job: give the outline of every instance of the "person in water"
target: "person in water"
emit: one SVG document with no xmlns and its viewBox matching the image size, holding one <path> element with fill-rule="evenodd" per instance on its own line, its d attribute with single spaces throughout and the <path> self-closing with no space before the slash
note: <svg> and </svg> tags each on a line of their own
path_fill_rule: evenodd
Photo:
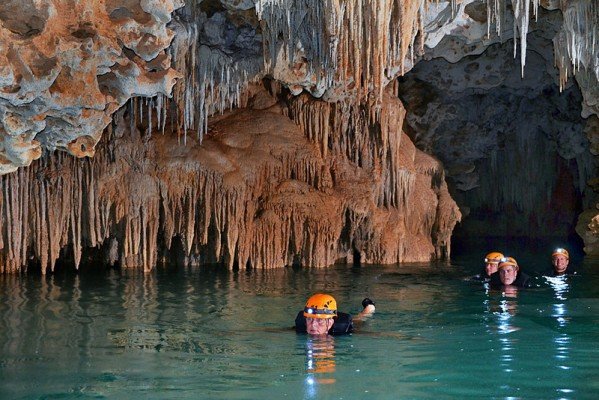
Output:
<svg viewBox="0 0 599 400">
<path fill-rule="evenodd" d="M 331 295 L 318 293 L 312 296 L 308 299 L 303 310 L 298 313 L 295 320 L 295 328 L 298 333 L 307 333 L 311 335 L 338 335 L 351 333 L 354 328 L 353 322 L 363 320 L 375 313 L 375 305 L 373 301 L 367 298 L 362 301 L 363 310 L 354 320 L 350 314 L 337 311 L 337 302 Z"/>
<path fill-rule="evenodd" d="M 528 275 L 521 271 L 517 261 L 511 257 L 503 257 L 498 265 L 498 271 L 493 274 L 490 279 L 490 283 L 492 287 L 515 287 L 524 288 L 532 286 L 530 278 Z"/>
<path fill-rule="evenodd" d="M 473 277 L 472 276 L 472 280 L 484 282 L 489 282 L 491 275 L 498 271 L 498 265 L 501 260 L 504 256 L 502 253 L 496 252 L 491 252 L 484 257 L 485 266 L 481 272 Z"/>
<path fill-rule="evenodd" d="M 542 275 L 547 276 L 554 277 L 566 275 L 573 275 L 577 273 L 574 268 L 569 265 L 569 253 L 566 249 L 562 248 L 558 248 L 552 252 L 552 268 L 548 271 L 547 271 Z"/>
</svg>

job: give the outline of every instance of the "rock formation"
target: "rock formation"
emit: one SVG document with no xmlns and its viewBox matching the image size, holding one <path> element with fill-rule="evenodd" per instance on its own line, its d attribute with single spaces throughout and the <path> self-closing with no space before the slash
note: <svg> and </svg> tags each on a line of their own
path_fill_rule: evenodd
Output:
<svg viewBox="0 0 599 400">
<path fill-rule="evenodd" d="M 584 128 L 569 119 L 579 104 L 583 117 L 596 120 L 598 91 L 597 31 L 599 8 L 592 0 L 431 1 L 423 0 L 197 0 L 193 1 L 109 0 L 93 1 L 55 0 L 44 2 L 6 1 L 0 8 L 0 152 L 1 196 L 0 269 L 14 272 L 33 262 L 51 270 L 58 259 L 71 260 L 76 267 L 87 254 L 104 255 L 109 263 L 151 269 L 161 257 L 183 254 L 186 262 L 219 262 L 231 267 L 273 267 L 293 264 L 324 266 L 341 259 L 388 263 L 449 257 L 451 232 L 460 214 L 447 190 L 443 165 L 416 148 L 403 130 L 404 109 L 397 97 L 397 79 L 421 63 L 440 65 L 439 56 L 460 67 L 469 94 L 506 88 L 531 101 L 528 91 L 541 96 L 554 79 L 563 94 L 546 103 L 559 109 L 563 124 L 552 125 L 556 118 L 549 119 L 543 131 L 561 146 L 558 153 L 565 160 L 576 159 L 576 168 L 566 163 L 561 170 L 565 181 L 573 183 L 586 208 L 593 209 L 595 165 L 585 149 L 597 141 L 592 121 Z M 477 125 L 431 96 L 452 87 L 442 73 L 413 98 L 430 110 L 437 104 L 441 112 L 407 116 L 407 131 L 419 146 L 446 162 L 456 190 L 468 192 L 477 187 L 478 171 L 471 166 L 492 155 L 484 144 L 499 137 L 490 125 Z M 455 142 L 476 133 L 484 154 L 453 155 L 450 151 Z M 482 198 L 480 205 L 523 196 L 505 183 L 498 197 Z M 552 70 L 545 51 L 538 60 L 537 37 L 553 45 L 556 70 Z M 540 152 L 536 137 L 519 135 L 502 138 Z M 510 66 L 466 59 L 500 52 Z M 465 126 L 460 136 L 444 125 L 450 116 Z M 443 96 L 447 100 L 476 104 L 476 97 Z M 590 244 L 594 227 L 578 229 Z M 526 209 L 537 201 L 534 196 L 517 205 Z M 508 94 L 502 112 L 514 112 Z M 54 150 L 92 159 L 77 161 Z M 48 154 L 33 166 L 21 170 L 44 153 Z M 455 192 L 464 207 L 470 201 Z M 557 160 L 553 154 L 543 168 Z M 544 190 L 555 189 L 555 179 Z"/>
<path fill-rule="evenodd" d="M 229 267 L 274 267 L 286 265 L 325 266 L 340 260 L 351 261 L 358 257 L 362 262 L 391 263 L 449 257 L 451 231 L 460 214 L 448 193 L 440 163 L 417 149 L 400 129 L 405 112 L 397 97 L 386 94 L 380 126 L 370 125 L 368 119 L 362 120 L 368 130 L 361 147 L 351 146 L 350 138 L 339 136 L 329 118 L 345 124 L 340 104 L 331 104 L 303 96 L 294 100 L 290 110 L 282 110 L 275 104 L 265 110 L 246 109 L 229 113 L 210 125 L 210 131 L 201 145 L 192 137 L 184 144 L 172 135 L 145 135 L 123 120 L 122 111 L 93 159 L 81 160 L 60 156 L 47 163 L 41 162 L 5 177 L 0 213 L 14 222 L 2 226 L 0 246 L 4 249 L 0 263 L 3 272 L 18 271 L 32 258 L 41 264 L 42 271 L 52 270 L 60 256 L 78 266 L 86 248 L 96 248 L 107 264 L 152 269 L 160 255 L 178 256 L 172 249 L 175 245 L 181 248 L 186 263 L 222 263 Z M 249 101 L 263 105 L 255 99 L 269 97 L 260 91 Z M 294 123 L 280 112 L 292 115 L 300 124 Z M 356 110 L 356 118 L 368 117 Z"/>
<path fill-rule="evenodd" d="M 169 95 L 177 75 L 165 50 L 170 44 L 174 33 L 166 28 L 174 10 L 182 5 L 175 0 L 126 2 L 114 1 L 88 1 L 58 0 L 41 2 L 30 0 L 6 0 L 0 8 L 0 174 L 12 172 L 40 157 L 43 150 L 63 150 L 77 157 L 93 156 L 94 148 L 106 126 L 110 123 L 113 113 L 133 96 Z"/>
</svg>

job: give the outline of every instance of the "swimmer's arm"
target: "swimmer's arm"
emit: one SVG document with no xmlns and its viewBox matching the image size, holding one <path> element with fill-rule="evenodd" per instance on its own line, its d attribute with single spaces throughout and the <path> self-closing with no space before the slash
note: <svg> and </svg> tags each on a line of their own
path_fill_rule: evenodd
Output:
<svg viewBox="0 0 599 400">
<path fill-rule="evenodd" d="M 355 317 L 353 319 L 354 322 L 360 322 L 365 320 L 369 318 L 374 314 L 376 310 L 375 305 L 373 301 L 367 298 L 365 298 L 362 302 L 363 310 Z"/>
</svg>

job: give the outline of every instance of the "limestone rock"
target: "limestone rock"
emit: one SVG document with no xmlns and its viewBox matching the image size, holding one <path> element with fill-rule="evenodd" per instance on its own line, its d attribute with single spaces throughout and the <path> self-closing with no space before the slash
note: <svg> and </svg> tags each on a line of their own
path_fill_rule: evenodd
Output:
<svg viewBox="0 0 599 400">
<path fill-rule="evenodd" d="M 170 66 L 170 60 L 164 51 L 170 44 L 173 34 L 166 26 L 173 11 L 182 5 L 179 0 L 155 1 L 142 0 L 124 3 L 109 0 L 95 1 L 54 0 L 41 2 L 29 0 L 6 0 L 0 7 L 0 104 L 0 174 L 8 173 L 40 157 L 42 150 L 63 150 L 79 157 L 92 155 L 103 130 L 112 121 L 112 114 L 134 95 L 153 96 L 159 93 L 170 95 L 177 74 Z"/>
<path fill-rule="evenodd" d="M 481 174 L 494 173 L 502 162 L 540 161 L 528 169 L 552 169 L 565 176 L 568 168 L 545 156 L 550 153 L 576 162 L 576 189 L 582 192 L 595 164 L 587 158 L 581 127 L 571 120 L 571 110 L 583 100 L 582 116 L 597 114 L 597 32 L 599 7 L 591 0 L 556 1 L 402 0 L 200 0 L 183 5 L 181 0 L 48 0 L 5 0 L 0 7 L 0 176 L 30 163 L 45 151 L 62 150 L 78 157 L 97 157 L 91 162 L 62 157 L 3 179 L 3 217 L 16 222 L 13 230 L 3 220 L 0 251 L 7 270 L 19 269 L 31 255 L 46 269 L 68 248 L 77 266 L 84 248 L 102 246 L 108 260 L 151 268 L 174 238 L 181 242 L 188 260 L 271 266 L 300 262 L 306 265 L 325 265 L 339 258 L 389 262 L 448 257 L 451 231 L 460 214 L 447 190 L 443 165 L 416 148 L 401 129 L 405 112 L 392 91 L 395 79 L 425 60 L 440 66 L 440 57 L 455 64 L 415 85 L 425 89 L 409 119 L 411 134 L 419 148 L 444 159 L 459 195 L 476 191 L 485 184 Z M 507 198 L 517 210 L 531 211 L 543 196 L 557 201 L 567 195 L 556 194 L 548 175 L 526 176 L 526 182 L 537 182 L 544 192 L 533 196 L 508 179 L 496 191 L 484 190 L 480 201 L 496 208 Z M 559 79 L 565 96 L 546 107 L 559 117 L 551 122 L 540 116 L 513 123 L 523 132 L 540 130 L 539 136 L 510 136 L 514 127 L 483 122 L 504 120 L 515 111 L 535 111 L 534 99 L 554 96 L 546 82 Z M 128 121 L 117 118 L 104 151 L 96 151 L 96 145 L 115 112 L 134 96 L 144 97 L 128 103 Z M 267 94 L 252 87 L 264 78 L 275 81 Z M 439 88 L 451 89 L 458 94 L 447 103 Z M 484 91 L 498 94 L 482 102 L 476 97 Z M 279 136 L 261 130 L 260 124 L 281 131 Z M 549 137 L 550 146 L 535 146 L 541 136 Z M 573 72 L 583 95 L 579 96 L 571 79 Z M 248 105 L 254 110 L 221 114 Z M 499 159 L 493 149 L 505 148 L 509 149 Z M 183 188 L 179 187 L 178 170 L 183 171 Z M 595 141 L 591 123 L 585 133 Z M 540 11 L 539 23 L 528 20 Z M 595 201 L 589 197 L 583 200 L 586 208 Z M 552 47 L 544 44 L 558 33 Z M 539 6 L 559 12 L 541 13 Z M 287 116 L 302 128 L 292 128 Z M 477 60 L 467 58 L 487 53 Z M 166 136 L 152 135 L 158 129 Z"/>
<path fill-rule="evenodd" d="M 76 268 L 91 248 L 101 249 L 105 258 L 126 268 L 142 267 L 146 270 L 153 268 L 162 254 L 183 255 L 184 262 L 221 263 L 227 266 L 269 268 L 295 264 L 318 267 L 359 257 L 362 262 L 390 263 L 428 260 L 449 257 L 451 232 L 460 214 L 445 185 L 442 168 L 438 161 L 416 149 L 400 128 L 404 112 L 399 100 L 389 100 L 383 119 L 385 125 L 379 130 L 372 126 L 368 132 L 355 132 L 364 145 L 356 151 L 343 145 L 346 140 L 339 131 L 325 128 L 327 135 L 318 130 L 321 115 L 309 112 L 336 106 L 305 97 L 288 112 L 305 121 L 300 127 L 276 110 L 237 110 L 217 119 L 209 128 L 209 134 L 201 145 L 190 137 L 185 145 L 169 134 L 148 137 L 127 129 L 130 124 L 121 119 L 92 159 L 77 160 L 62 155 L 1 178 L 3 187 L 11 189 L 0 194 L 0 215 L 12 215 L 12 223 L 0 227 L 0 272 L 19 271 L 32 259 L 40 264 L 43 272 L 53 269 L 60 254 L 66 251 Z M 326 140 L 333 146 L 322 146 Z"/>
</svg>

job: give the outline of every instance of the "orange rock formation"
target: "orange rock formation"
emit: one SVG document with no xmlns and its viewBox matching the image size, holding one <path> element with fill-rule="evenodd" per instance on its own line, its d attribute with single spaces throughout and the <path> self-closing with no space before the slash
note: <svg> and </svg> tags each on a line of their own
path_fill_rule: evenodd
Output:
<svg viewBox="0 0 599 400">
<path fill-rule="evenodd" d="M 424 48 L 427 30 L 436 31 L 437 44 L 445 34 L 459 36 L 473 49 L 484 41 L 478 23 L 464 10 L 473 0 L 339 0 L 307 1 L 275 0 L 191 2 L 183 8 L 182 0 L 147 1 L 7 0 L 0 7 L 0 211 L 0 272 L 18 271 L 32 262 L 39 262 L 43 271 L 52 270 L 61 257 L 78 267 L 84 254 L 95 248 L 111 263 L 148 270 L 179 241 L 187 263 L 220 262 L 229 267 L 275 267 L 297 263 L 308 266 L 326 266 L 338 260 L 389 263 L 449 257 L 451 231 L 461 215 L 446 189 L 442 165 L 416 148 L 401 130 L 405 111 L 388 83 L 411 68 Z M 561 8 L 567 18 L 555 49 L 563 83 L 574 70 L 581 81 L 586 78 L 586 114 L 596 114 L 596 30 L 599 8 L 589 1 L 513 0 L 514 37 L 519 37 L 521 64 L 524 69 L 529 18 L 540 7 Z M 486 20 L 500 32 L 506 16 L 506 0 L 487 2 Z M 265 77 L 279 81 L 295 98 L 278 91 L 275 99 L 248 86 Z M 43 159 L 30 168 L 15 170 L 57 149 L 84 160 L 62 155 Z M 95 148 L 107 125 L 113 122 L 100 149 Z M 129 102 L 127 117 L 121 107 L 137 95 L 146 99 Z M 474 50 L 450 49 L 455 58 Z M 215 114 L 246 104 L 254 108 Z M 256 58 L 255 44 L 265 53 Z M 174 102 L 165 100 L 173 92 Z"/>
<path fill-rule="evenodd" d="M 294 264 L 321 267 L 340 261 L 352 261 L 357 254 L 362 262 L 390 263 L 410 261 L 425 261 L 449 256 L 451 230 L 461 215 L 447 191 L 441 165 L 431 157 L 417 150 L 401 129 L 404 110 L 397 97 L 387 94 L 379 123 L 369 119 L 370 111 L 366 109 L 351 111 L 359 124 L 346 135 L 335 129 L 337 124 L 348 124 L 339 114 L 345 105 L 327 103 L 304 96 L 295 100 L 289 109 L 275 105 L 265 110 L 245 109 L 229 113 L 210 125 L 210 132 L 201 146 L 190 138 L 185 146 L 172 135 L 130 133 L 121 113 L 107 140 L 92 159 L 77 160 L 66 156 L 59 156 L 3 177 L 0 214 L 12 223 L 3 225 L 0 234 L 0 272 L 19 271 L 33 259 L 39 262 L 43 271 L 52 270 L 61 254 L 77 267 L 86 248 L 100 248 L 109 264 L 117 262 L 124 268 L 141 267 L 148 271 L 179 239 L 188 263 L 220 262 L 228 266 L 268 268 Z M 299 127 L 281 112 L 301 122 Z M 361 146 L 351 146 L 349 140 L 356 141 Z"/>
</svg>

